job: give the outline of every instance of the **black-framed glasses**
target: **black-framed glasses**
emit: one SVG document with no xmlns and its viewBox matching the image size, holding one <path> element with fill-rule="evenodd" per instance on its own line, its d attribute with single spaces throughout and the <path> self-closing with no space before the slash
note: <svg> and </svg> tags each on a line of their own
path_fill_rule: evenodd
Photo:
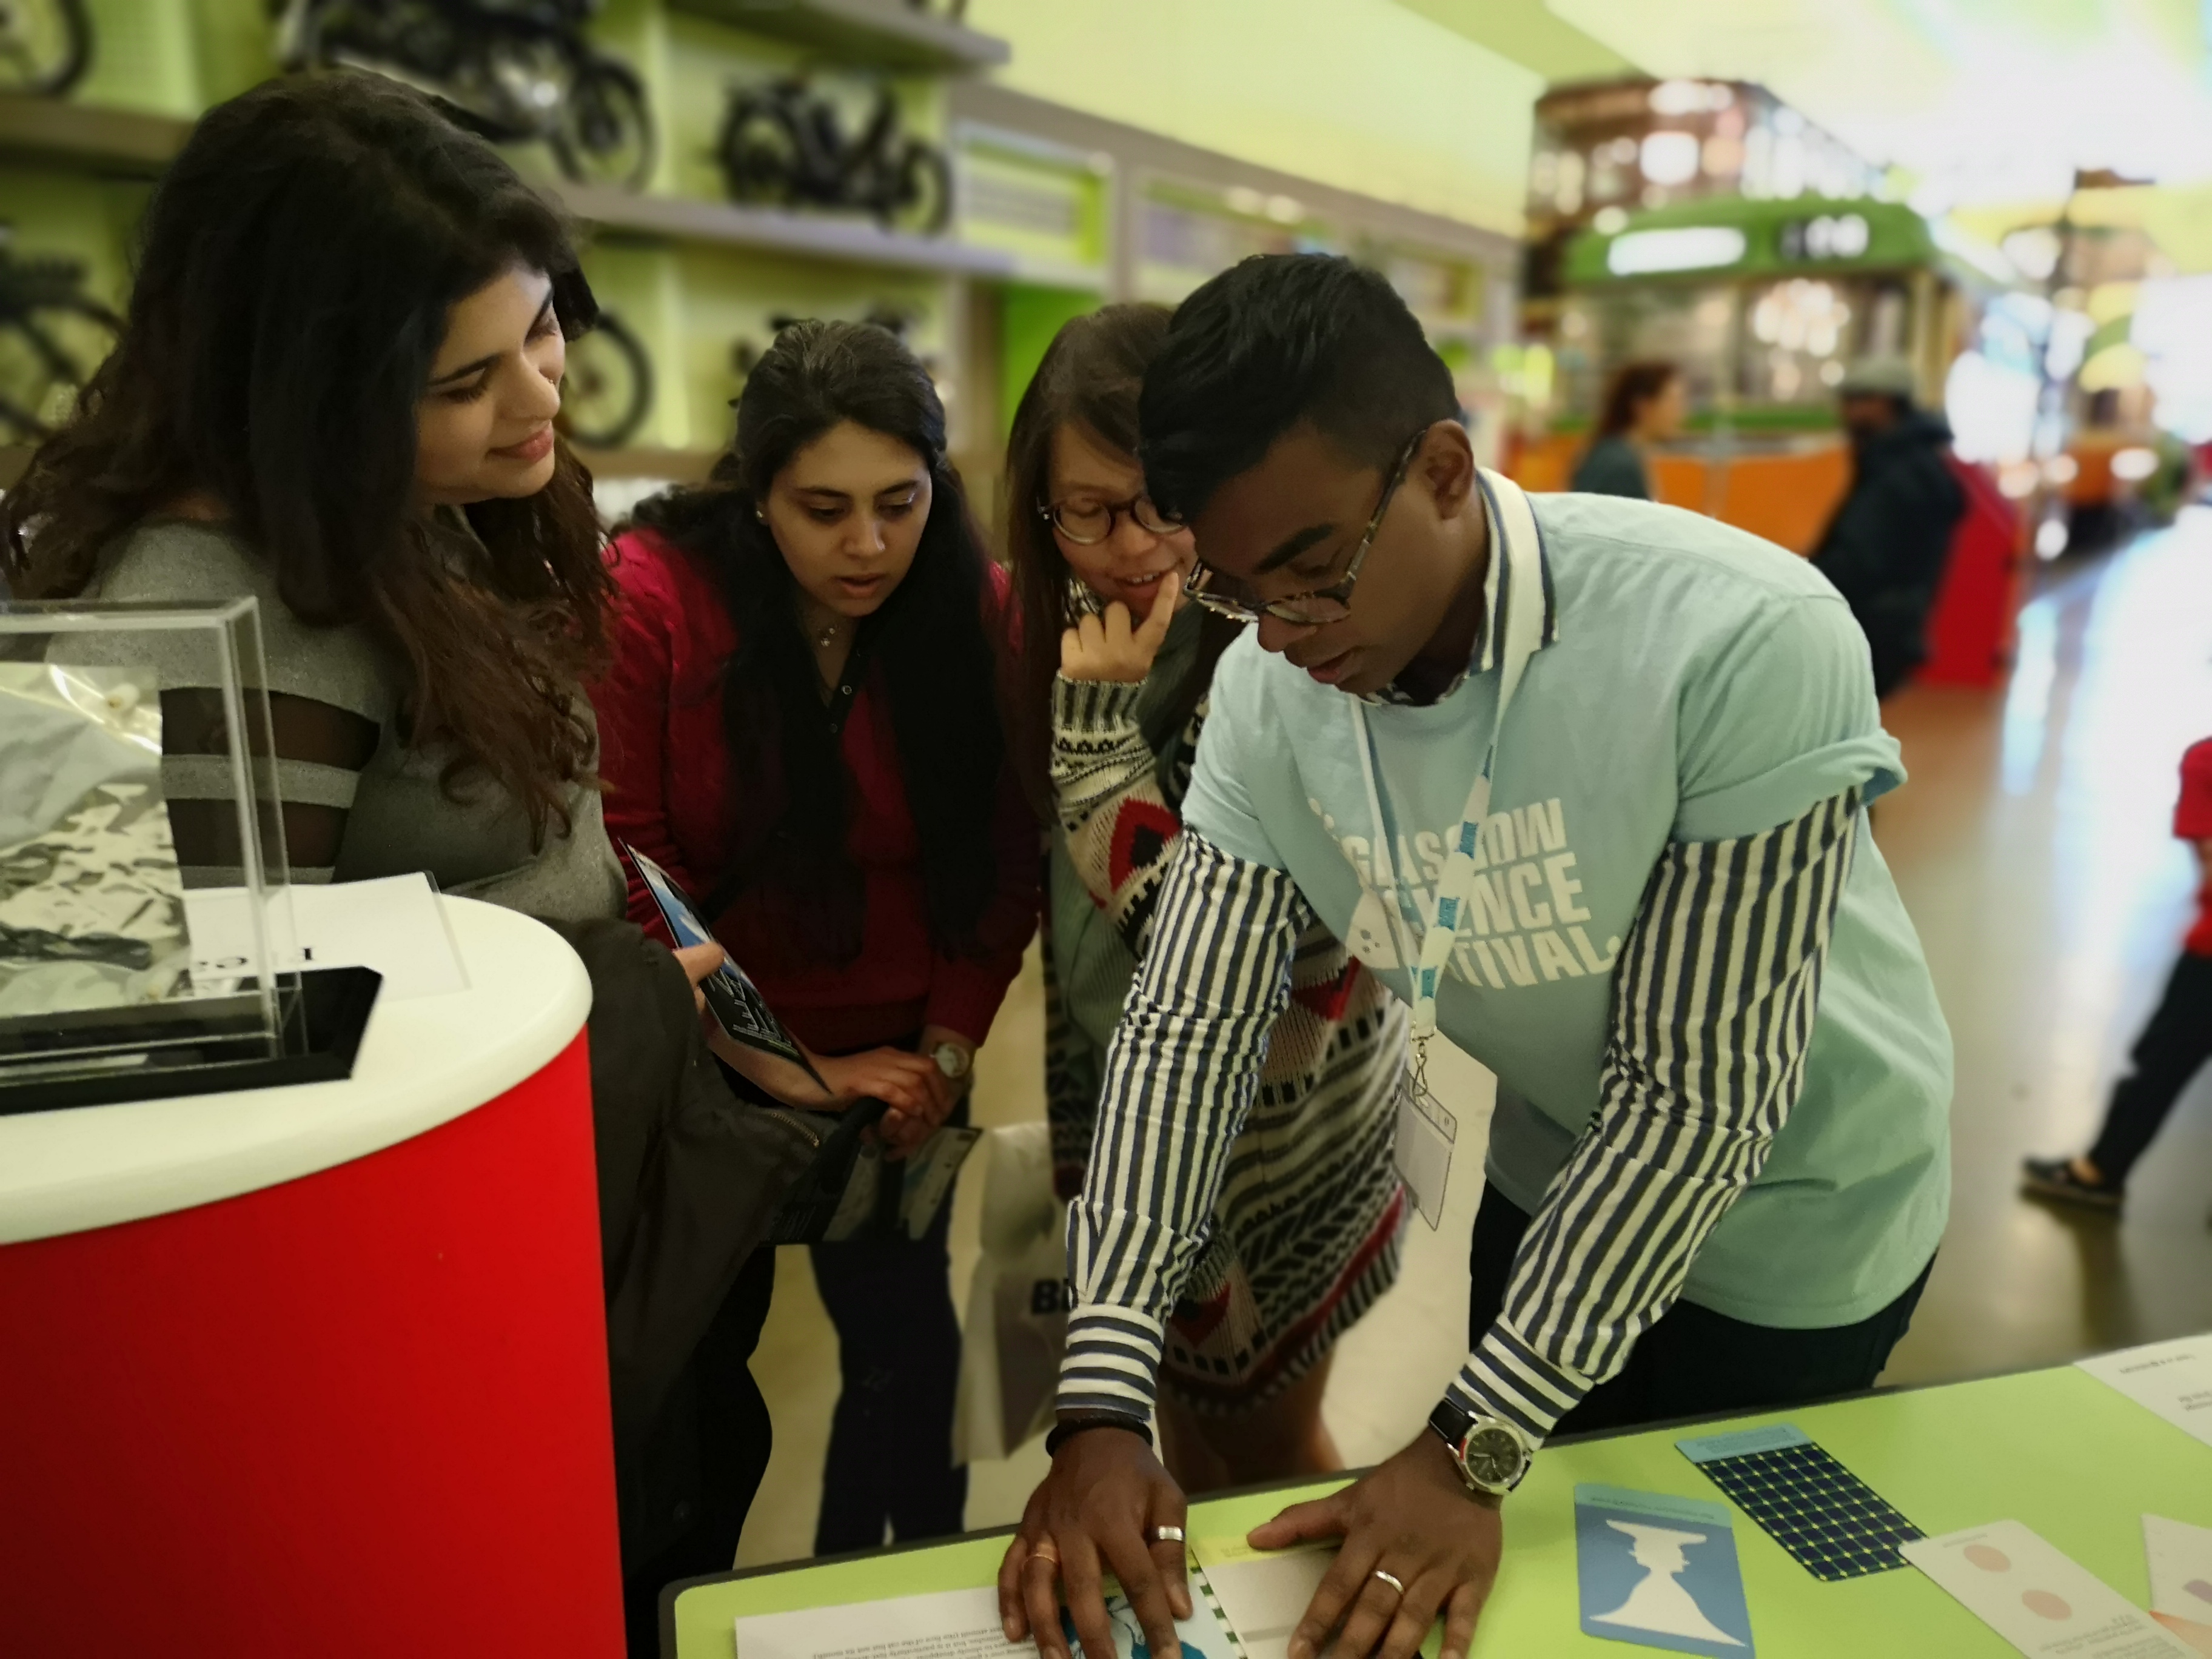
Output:
<svg viewBox="0 0 2212 1659">
<path fill-rule="evenodd" d="M 1039 507 L 1039 514 L 1072 542 L 1085 546 L 1098 544 L 1111 537 L 1123 515 L 1131 518 L 1141 529 L 1156 537 L 1171 536 L 1186 528 L 1182 520 L 1159 509 L 1146 495 L 1141 494 L 1121 501 L 1092 503 L 1053 502 Z"/>
<path fill-rule="evenodd" d="M 1426 435 L 1425 428 L 1407 442 L 1391 467 L 1376 507 L 1340 577 L 1328 586 L 1277 600 L 1261 601 L 1250 598 L 1242 584 L 1199 561 L 1186 589 L 1191 597 L 1211 611 L 1241 621 L 1253 622 L 1266 615 L 1298 626 L 1321 626 L 1343 620 L 1349 613 L 1351 597 L 1389 507 Z"/>
</svg>

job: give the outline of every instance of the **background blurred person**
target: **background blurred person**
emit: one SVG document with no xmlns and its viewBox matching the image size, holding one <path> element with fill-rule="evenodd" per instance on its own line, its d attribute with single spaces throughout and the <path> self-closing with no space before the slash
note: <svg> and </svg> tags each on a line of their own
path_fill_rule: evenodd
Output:
<svg viewBox="0 0 2212 1659">
<path fill-rule="evenodd" d="M 167 604 L 257 599 L 291 879 L 313 883 L 427 872 L 442 889 L 537 915 L 576 948 L 593 982 L 589 1044 L 617 1485 L 631 1619 L 656 1652 L 652 1567 L 672 1514 L 743 1516 L 767 1460 L 766 1416 L 746 1368 L 773 1279 L 745 1268 L 803 1158 L 739 1109 L 706 1060 L 692 987 L 721 959 L 714 946 L 683 953 L 682 965 L 624 920 L 623 878 L 602 821 L 592 712 L 580 682 L 605 657 L 611 592 L 587 475 L 554 430 L 568 341 L 597 316 L 563 223 L 495 151 L 388 80 L 350 74 L 266 84 L 208 113 L 157 188 L 145 219 L 127 328 L 79 407 L 5 502 L 6 562 L 21 594 Z M 224 752 L 224 714 L 204 657 L 149 635 L 131 636 L 124 658 L 161 671 L 166 793 L 188 884 L 236 883 L 240 854 L 228 808 L 210 791 L 199 757 Z M 688 1455 L 690 1412 L 728 1431 L 720 1462 Z"/>
<path fill-rule="evenodd" d="M 1686 386 L 1675 364 L 1662 361 L 1631 362 L 1616 372 L 1608 386 L 1594 439 L 1575 470 L 1569 487 L 1576 491 L 1653 500 L 1647 471 L 1651 447 L 1680 435 L 1687 411 Z"/>
<path fill-rule="evenodd" d="M 613 668 L 594 690 L 605 726 L 609 825 L 697 896 L 718 934 L 805 1044 L 842 1102 L 878 1097 L 893 1105 L 880 1130 L 895 1152 L 912 1151 L 952 1112 L 1036 924 L 1039 865 L 1036 828 L 1005 757 L 992 638 L 1002 618 L 1004 580 L 984 556 L 945 455 L 945 412 L 923 368 L 889 332 L 866 324 L 804 322 L 784 330 L 751 372 L 738 405 L 735 441 L 707 483 L 648 501 L 614 549 L 621 597 Z M 951 1455 L 960 1337 L 949 1287 L 945 1209 L 923 1239 L 887 1235 L 813 1247 L 816 1280 L 839 1334 L 842 1383 L 825 1468 L 817 1553 L 839 1553 L 961 1530 L 967 1479 Z M 820 1103 L 818 1091 L 794 1077 L 793 1103 Z M 631 914 L 649 916 L 652 899 L 634 882 Z M 714 1543 L 726 1570 L 737 1539 Z"/>
<path fill-rule="evenodd" d="M 2186 750 L 2181 766 L 2181 791 L 2174 817 L 2174 835 L 2191 842 L 2200 872 L 2197 911 L 2160 1002 L 2133 1047 L 2130 1072 L 2114 1088 L 2099 1136 L 2087 1152 L 2070 1158 L 2026 1159 L 2023 1188 L 2031 1194 L 2117 1213 L 2124 1203 L 2126 1179 L 2193 1079 L 2212 1056 L 2212 739 L 2205 739 Z"/>
<path fill-rule="evenodd" d="M 1032 790 L 1051 811 L 1047 1091 L 1059 1195 L 1077 1196 L 1090 1160 L 1104 1056 L 1151 932 L 1158 887 L 1182 834 L 1179 818 L 1216 662 L 1243 624 L 1176 601 L 1194 558 L 1190 532 L 1156 515 L 1135 454 L 1138 398 L 1145 368 L 1165 337 L 1170 313 L 1156 306 L 1121 304 L 1066 324 L 1051 344 L 1015 416 L 1009 449 L 1010 550 L 1022 604 L 1021 761 Z M 1396 1278 L 1407 1206 L 1392 1160 L 1395 1085 L 1403 1054 L 1404 1012 L 1317 922 L 1299 940 L 1291 1000 L 1271 1031 L 1259 1103 L 1242 1131 L 1205 1252 L 1184 1287 L 1168 1328 L 1160 1406 L 1168 1462 L 1187 1490 L 1201 1491 L 1341 1468 L 1320 1413 L 1334 1341 Z"/>
<path fill-rule="evenodd" d="M 1812 554 L 1813 563 L 1842 593 L 1867 637 L 1873 661 L 1877 698 L 1886 698 L 1905 682 L 1926 656 L 1925 629 L 1949 556 L 1952 536 L 1966 509 L 1966 496 L 1948 459 L 1952 433 L 1942 416 L 1916 407 L 1912 368 L 1902 359 L 1875 358 L 1852 367 L 1840 386 L 1840 414 L 1852 450 L 1852 483 Z"/>
</svg>

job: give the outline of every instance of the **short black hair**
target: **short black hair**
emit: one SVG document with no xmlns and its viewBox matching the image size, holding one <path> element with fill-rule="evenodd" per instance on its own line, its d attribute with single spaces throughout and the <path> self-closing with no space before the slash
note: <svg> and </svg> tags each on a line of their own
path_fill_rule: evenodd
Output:
<svg viewBox="0 0 2212 1659">
<path fill-rule="evenodd" d="M 1200 287 L 1177 309 L 1164 346 L 1146 373 L 1139 404 L 1140 447 L 1148 494 L 1163 510 L 1187 516 L 1197 514 L 1222 483 L 1256 465 L 1279 438 L 1300 424 L 1310 425 L 1349 459 L 1386 468 L 1414 432 L 1459 413 L 1450 372 L 1429 345 L 1419 322 L 1383 276 L 1340 256 L 1270 253 L 1249 257 Z"/>
</svg>

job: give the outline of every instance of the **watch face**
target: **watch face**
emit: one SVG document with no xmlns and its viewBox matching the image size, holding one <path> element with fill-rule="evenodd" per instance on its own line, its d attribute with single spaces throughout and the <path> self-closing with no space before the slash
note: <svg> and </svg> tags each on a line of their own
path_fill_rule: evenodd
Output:
<svg viewBox="0 0 2212 1659">
<path fill-rule="evenodd" d="M 933 1050 L 933 1058 L 943 1075 L 949 1079 L 957 1079 L 963 1075 L 968 1068 L 968 1058 L 964 1052 L 950 1042 L 940 1044 Z"/>
<path fill-rule="evenodd" d="M 1464 1443 L 1463 1462 L 1468 1474 L 1477 1482 L 1486 1486 L 1504 1487 L 1516 1481 L 1525 1467 L 1526 1455 L 1521 1443 L 1510 1430 L 1492 1425 L 1471 1431 Z"/>
</svg>

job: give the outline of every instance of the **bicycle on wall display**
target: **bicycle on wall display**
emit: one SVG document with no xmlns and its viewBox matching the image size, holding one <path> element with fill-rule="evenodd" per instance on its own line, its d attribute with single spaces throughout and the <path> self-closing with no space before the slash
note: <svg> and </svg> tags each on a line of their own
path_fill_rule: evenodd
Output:
<svg viewBox="0 0 2212 1659">
<path fill-rule="evenodd" d="M 900 130 L 896 98 L 888 84 L 877 87 L 866 119 L 850 134 L 837 101 L 816 91 L 804 74 L 732 90 L 716 149 L 732 198 L 741 204 L 791 208 L 807 206 L 868 213 L 888 230 L 903 223 L 922 234 L 939 234 L 949 222 L 952 205 L 950 164 L 941 149 Z"/>
<path fill-rule="evenodd" d="M 113 311 L 83 291 L 86 268 L 81 261 L 58 256 L 23 257 L 15 252 L 11 228 L 0 224 L 0 441 L 21 444 L 40 442 L 67 420 L 82 388 L 119 336 L 123 321 Z"/>
<path fill-rule="evenodd" d="M 0 92 L 58 97 L 70 90 L 89 68 L 93 50 L 93 30 L 84 0 L 0 0 Z"/>
<path fill-rule="evenodd" d="M 584 30 L 599 0 L 272 0 L 277 10 L 279 58 L 288 70 L 352 67 L 385 74 L 438 97 L 459 122 L 496 143 L 542 143 L 550 149 L 562 174 L 574 182 L 641 188 L 653 173 L 658 140 L 642 82 L 628 64 L 598 50 Z"/>
<path fill-rule="evenodd" d="M 640 338 L 612 312 L 602 310 L 593 328 L 568 344 L 560 426 L 572 442 L 582 447 L 605 449 L 621 447 L 637 434 L 652 411 L 656 383 L 651 359 Z"/>
</svg>

